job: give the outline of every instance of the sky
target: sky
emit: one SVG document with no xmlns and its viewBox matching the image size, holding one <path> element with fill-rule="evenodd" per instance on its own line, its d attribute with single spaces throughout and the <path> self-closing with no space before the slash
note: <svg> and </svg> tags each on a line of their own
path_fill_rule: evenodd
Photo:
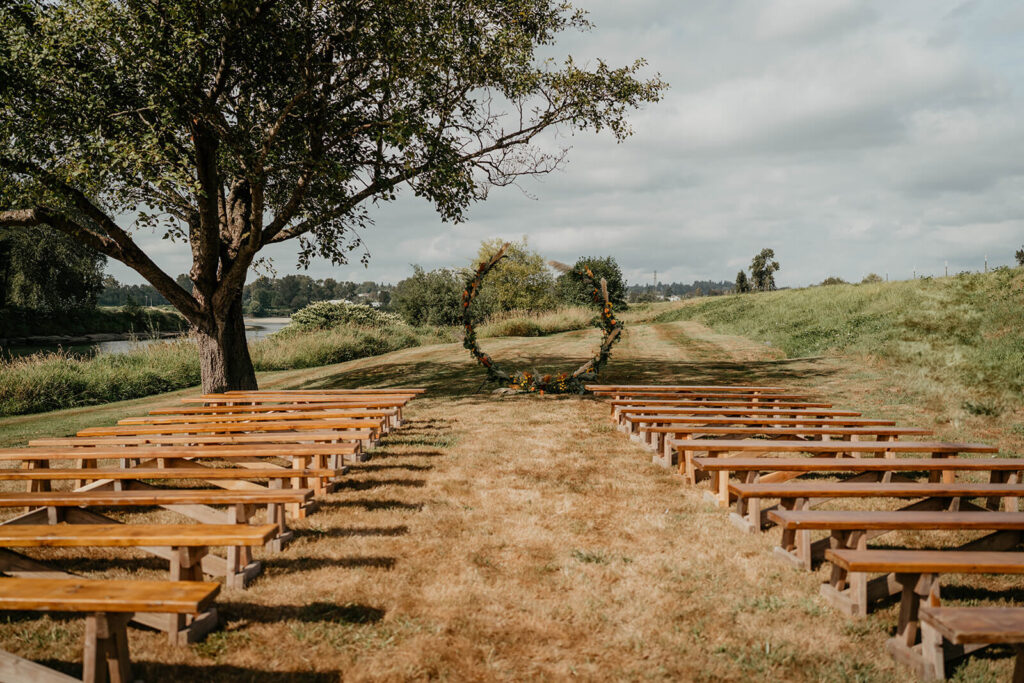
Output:
<svg viewBox="0 0 1024 683">
<path fill-rule="evenodd" d="M 834 276 L 857 282 L 870 272 L 897 279 L 981 269 L 1014 264 L 1014 252 L 1024 245 L 1024 40 L 1024 3 L 1012 0 L 580 0 L 595 26 L 590 32 L 566 34 L 546 53 L 593 65 L 598 57 L 617 67 L 640 57 L 671 86 L 663 99 L 630 116 L 635 134 L 619 145 L 608 133 L 553 133 L 541 141 L 544 146 L 569 146 L 568 163 L 556 173 L 493 191 L 487 201 L 473 205 L 464 224 L 442 223 L 429 204 L 408 194 L 371 212 L 376 224 L 361 235 L 370 254 L 369 267 L 314 261 L 306 272 L 298 269 L 294 246 L 281 245 L 266 251 L 278 276 L 298 272 L 340 280 L 397 282 L 410 274 L 412 263 L 428 269 L 469 265 L 484 238 L 524 238 L 546 258 L 571 263 L 581 256 L 614 256 L 631 284 L 659 281 L 732 280 L 761 248 L 772 247 L 781 266 L 775 280 L 782 287 L 806 286 Z M 142 233 L 137 239 L 171 275 L 189 270 L 189 249 Z M 107 271 L 124 282 L 141 282 L 140 276 L 113 262 Z"/>
</svg>

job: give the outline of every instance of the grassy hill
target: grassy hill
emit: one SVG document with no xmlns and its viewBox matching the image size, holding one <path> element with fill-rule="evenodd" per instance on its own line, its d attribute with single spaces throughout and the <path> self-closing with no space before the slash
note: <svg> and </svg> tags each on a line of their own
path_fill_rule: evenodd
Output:
<svg viewBox="0 0 1024 683">
<path fill-rule="evenodd" d="M 1000 402 L 1020 403 L 1024 389 L 1024 269 L 1003 269 L 986 274 L 963 274 L 947 278 L 868 284 L 819 286 L 803 289 L 700 299 L 689 305 L 662 314 L 657 321 L 696 320 L 719 332 L 739 335 L 773 345 L 792 358 L 828 354 L 862 354 L 917 370 L 921 381 L 959 384 L 978 412 L 997 410 Z"/>
</svg>

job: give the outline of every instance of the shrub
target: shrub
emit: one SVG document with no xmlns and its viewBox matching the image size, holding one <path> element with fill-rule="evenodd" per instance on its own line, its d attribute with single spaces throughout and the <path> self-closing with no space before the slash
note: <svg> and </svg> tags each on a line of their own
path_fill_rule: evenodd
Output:
<svg viewBox="0 0 1024 683">
<path fill-rule="evenodd" d="M 291 323 L 289 327 L 297 331 L 324 330 L 344 326 L 380 328 L 403 324 L 403 320 L 399 315 L 383 312 L 364 304 L 317 302 L 304 307 L 291 316 Z"/>
<path fill-rule="evenodd" d="M 862 284 L 866 284 L 879 283 L 883 281 L 882 277 L 875 273 L 871 273 L 866 276 L 862 279 Z"/>
<path fill-rule="evenodd" d="M 555 284 L 557 296 L 565 304 L 580 306 L 593 305 L 592 287 L 579 273 L 589 267 L 596 280 L 606 279 L 610 301 L 620 309 L 626 305 L 626 284 L 619 266 L 612 256 L 602 258 L 596 257 L 580 257 L 571 270 L 560 275 Z"/>
<path fill-rule="evenodd" d="M 831 276 L 822 281 L 821 285 L 825 286 L 834 285 L 848 284 L 846 281 L 839 277 Z"/>
<path fill-rule="evenodd" d="M 411 325 L 455 326 L 461 323 L 461 299 L 464 279 L 455 271 L 448 269 L 440 269 L 428 272 L 418 265 L 414 265 L 412 276 L 397 283 L 391 299 L 392 306 L 405 321 Z"/>
</svg>

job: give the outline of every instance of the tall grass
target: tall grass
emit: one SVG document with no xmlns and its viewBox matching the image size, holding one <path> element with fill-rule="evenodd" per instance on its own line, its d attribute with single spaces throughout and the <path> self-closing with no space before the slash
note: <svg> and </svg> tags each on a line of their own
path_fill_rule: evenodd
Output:
<svg viewBox="0 0 1024 683">
<path fill-rule="evenodd" d="M 132 352 L 84 357 L 61 351 L 37 354 L 0 363 L 0 415 L 15 415 L 136 398 L 198 384 L 200 379 L 200 369 L 195 346 L 187 340 L 182 339 L 141 346 Z"/>
<path fill-rule="evenodd" d="M 865 353 L 893 362 L 920 367 L 934 375 L 947 377 L 963 385 L 991 392 L 1022 395 L 1024 388 L 1024 270 L 1002 269 L 986 274 L 962 274 L 954 277 L 890 283 L 821 286 L 805 289 L 709 298 L 660 315 L 659 322 L 687 319 L 698 320 L 718 331 L 770 342 L 791 357 L 838 353 Z"/>
</svg>

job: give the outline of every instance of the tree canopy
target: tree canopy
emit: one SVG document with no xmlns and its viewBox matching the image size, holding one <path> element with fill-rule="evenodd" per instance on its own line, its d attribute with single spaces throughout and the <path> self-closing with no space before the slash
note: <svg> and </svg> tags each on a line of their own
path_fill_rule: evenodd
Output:
<svg viewBox="0 0 1024 683">
<path fill-rule="evenodd" d="M 75 240 L 46 226 L 16 229 L 0 227 L 0 309 L 7 307 L 40 312 L 64 312 L 75 309 L 94 307 L 104 286 L 103 271 L 106 259 Z"/>
<path fill-rule="evenodd" d="M 745 271 L 740 269 L 737 274 L 734 285 L 734 293 L 747 293 L 751 291 L 751 286 Z"/>
<path fill-rule="evenodd" d="M 567 4 L 549 0 L 469 0 L 452 4 L 420 0 L 161 0 L 11 0 L 0 5 L 0 226 L 48 225 L 135 269 L 183 313 L 198 332 L 205 390 L 255 385 L 241 318 L 241 294 L 249 268 L 265 246 L 297 239 L 302 264 L 317 256 L 342 264 L 360 244 L 360 230 L 372 224 L 371 205 L 395 199 L 403 186 L 433 204 L 443 220 L 461 221 L 469 205 L 495 187 L 558 168 L 566 152 L 533 145 L 536 135 L 549 128 L 609 130 L 618 141 L 628 136 L 627 112 L 659 97 L 665 86 L 658 78 L 639 79 L 642 61 L 615 68 L 598 59 L 591 68 L 536 57 L 537 48 L 553 44 L 559 32 L 587 29 L 586 17 Z M 139 229 L 154 229 L 191 249 L 190 290 L 165 273 L 134 239 Z"/>
<path fill-rule="evenodd" d="M 771 291 L 776 289 L 776 285 L 774 277 L 774 273 L 780 269 L 779 263 L 774 260 L 775 256 L 774 249 L 766 248 L 752 258 L 750 269 L 754 289 L 761 291 Z"/>
<path fill-rule="evenodd" d="M 577 260 L 572 269 L 559 275 L 556 281 L 556 292 L 559 299 L 568 304 L 587 306 L 594 304 L 590 284 L 579 274 L 589 268 L 597 281 L 606 280 L 610 302 L 621 308 L 626 305 L 626 284 L 621 269 L 613 256 L 605 257 L 582 257 Z"/>
<path fill-rule="evenodd" d="M 494 267 L 474 306 L 476 312 L 482 315 L 515 310 L 544 310 L 554 308 L 557 302 L 555 296 L 555 279 L 545 260 L 537 251 L 530 248 L 525 237 L 521 242 L 509 242 L 503 259 Z M 482 241 L 477 255 L 470 266 L 474 268 L 479 264 L 490 260 L 506 242 L 499 238 Z"/>
</svg>

